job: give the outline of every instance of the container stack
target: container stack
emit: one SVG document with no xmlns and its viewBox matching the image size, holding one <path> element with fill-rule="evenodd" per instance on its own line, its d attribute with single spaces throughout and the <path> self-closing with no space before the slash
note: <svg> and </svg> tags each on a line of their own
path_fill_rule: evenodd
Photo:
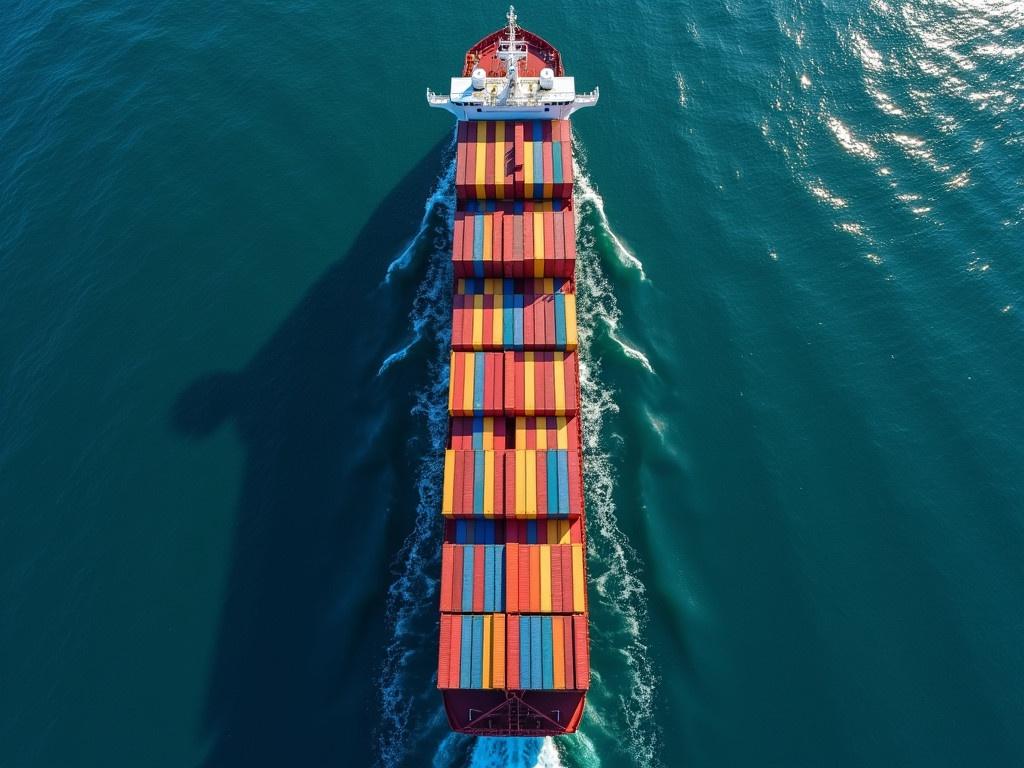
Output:
<svg viewBox="0 0 1024 768">
<path fill-rule="evenodd" d="M 576 298 L 570 281 L 562 278 L 550 279 L 503 280 L 485 279 L 458 279 L 453 297 L 452 348 L 456 350 L 574 350 L 577 346 L 576 321 Z"/>
<path fill-rule="evenodd" d="M 571 200 L 502 201 L 473 199 L 464 201 L 454 217 L 453 267 L 456 278 L 479 278 L 507 276 L 516 278 L 547 277 L 573 278 L 575 262 L 575 220 Z"/>
<path fill-rule="evenodd" d="M 458 124 L 452 341 L 449 387 L 450 432 L 444 463 L 441 509 L 444 525 L 440 591 L 441 612 L 438 687 L 450 693 L 490 691 L 537 704 L 539 694 L 552 696 L 548 719 L 576 691 L 578 704 L 590 681 L 579 382 L 571 133 L 567 121 L 473 121 Z"/>
<path fill-rule="evenodd" d="M 459 121 L 457 131 L 456 197 L 461 201 L 550 201 L 564 204 L 571 202 L 573 187 L 571 132 L 568 120 L 482 121 Z"/>
</svg>

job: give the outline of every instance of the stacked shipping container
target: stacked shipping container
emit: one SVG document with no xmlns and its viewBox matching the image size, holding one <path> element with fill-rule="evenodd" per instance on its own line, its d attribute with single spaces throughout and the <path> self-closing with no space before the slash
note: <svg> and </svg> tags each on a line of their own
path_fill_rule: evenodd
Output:
<svg viewBox="0 0 1024 768">
<path fill-rule="evenodd" d="M 442 500 L 442 514 L 447 517 L 469 516 L 486 518 L 501 517 L 534 518 L 573 517 L 582 513 L 582 497 L 578 451 L 551 449 L 481 450 L 460 450 L 448 449 L 445 454 Z"/>
<path fill-rule="evenodd" d="M 489 691 L 525 701 L 546 719 L 574 729 L 582 706 L 582 693 L 569 700 L 564 695 L 589 688 L 585 547 L 575 285 L 575 220 L 572 205 L 571 139 L 568 121 L 481 121 L 458 124 L 452 344 L 449 387 L 450 437 L 445 454 L 441 509 L 445 522 L 441 575 L 438 687 L 450 693 Z M 467 725 L 495 700 L 476 697 L 459 724 Z M 559 692 L 545 712 L 537 694 Z"/>
<path fill-rule="evenodd" d="M 573 349 L 577 348 L 575 293 L 531 294 L 465 294 L 456 292 L 453 297 L 452 346 L 455 350 L 536 349 Z"/>
<path fill-rule="evenodd" d="M 457 134 L 456 196 L 460 200 L 501 201 L 506 200 L 539 200 L 569 202 L 572 196 L 573 176 L 570 126 L 568 120 L 498 121 L 458 122 Z"/>
<path fill-rule="evenodd" d="M 575 351 L 555 350 L 522 350 L 483 352 L 452 351 L 450 360 L 449 411 L 452 416 L 544 415 L 549 416 L 567 416 L 578 411 L 578 365 Z"/>
<path fill-rule="evenodd" d="M 552 277 L 573 278 L 575 262 L 575 221 L 571 201 L 516 201 L 512 202 L 469 200 L 455 214 L 453 265 L 456 278 L 506 276 L 520 278 L 548 276 Z"/>
</svg>

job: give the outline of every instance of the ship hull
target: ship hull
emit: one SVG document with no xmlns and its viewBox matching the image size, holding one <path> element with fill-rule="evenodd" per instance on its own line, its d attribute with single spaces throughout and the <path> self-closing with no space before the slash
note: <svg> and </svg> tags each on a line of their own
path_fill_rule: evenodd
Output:
<svg viewBox="0 0 1024 768">
<path fill-rule="evenodd" d="M 449 101 L 442 107 L 461 121 L 525 120 L 534 120 L 538 119 L 549 120 L 555 119 L 562 120 L 567 119 L 575 112 L 581 109 L 584 105 L 573 103 L 562 105 L 552 105 L 532 107 L 470 106 L 463 106 Z"/>
<path fill-rule="evenodd" d="M 465 734 L 485 736 L 554 736 L 575 733 L 581 721 L 585 702 L 585 693 L 576 691 L 555 692 L 547 691 L 447 691 L 442 694 L 445 710 L 451 729 Z"/>
<path fill-rule="evenodd" d="M 449 420 L 440 511 L 445 521 L 442 550 L 437 683 L 452 730 L 480 736 L 556 736 L 575 732 L 581 723 L 590 682 L 585 516 L 575 280 L 576 240 L 571 129 L 567 118 L 578 103 L 482 107 L 453 103 L 468 97 L 469 83 L 453 81 L 451 99 L 437 100 L 459 118 L 456 134 L 456 209 L 453 237 L 452 351 L 449 367 Z M 466 55 L 465 74 L 482 67 L 491 76 L 504 71 L 501 50 L 525 51 L 522 75 L 535 77 L 546 67 L 563 76 L 560 53 L 539 37 L 516 27 L 510 10 L 510 26 L 481 39 Z"/>
</svg>

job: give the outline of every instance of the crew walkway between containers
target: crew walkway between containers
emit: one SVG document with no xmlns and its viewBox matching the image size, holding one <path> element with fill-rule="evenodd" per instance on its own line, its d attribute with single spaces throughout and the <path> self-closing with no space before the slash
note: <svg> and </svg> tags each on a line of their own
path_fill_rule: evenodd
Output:
<svg viewBox="0 0 1024 768">
<path fill-rule="evenodd" d="M 568 121 L 482 121 L 458 123 L 452 341 L 449 388 L 450 431 L 445 455 L 441 510 L 445 521 L 441 579 L 438 687 L 445 692 L 449 717 L 459 730 L 480 733 L 555 733 L 575 731 L 590 681 L 575 284 L 575 220 L 572 203 L 571 135 Z"/>
</svg>

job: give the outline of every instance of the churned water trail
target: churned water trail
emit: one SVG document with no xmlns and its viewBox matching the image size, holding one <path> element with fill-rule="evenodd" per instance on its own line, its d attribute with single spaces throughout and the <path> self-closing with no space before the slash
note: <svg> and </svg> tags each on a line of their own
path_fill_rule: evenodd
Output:
<svg viewBox="0 0 1024 768">
<path fill-rule="evenodd" d="M 574 197 L 578 205 L 585 203 L 592 206 L 599 222 L 601 235 L 609 240 L 613 247 L 615 255 L 620 263 L 627 268 L 637 270 L 643 280 L 647 279 L 642 263 L 614 231 L 610 225 L 605 209 L 603 199 L 594 187 L 588 176 L 580 171 L 585 162 L 585 154 L 580 143 L 574 137 L 573 142 L 575 185 Z"/>
<path fill-rule="evenodd" d="M 591 694 L 582 732 L 565 741 L 561 751 L 553 739 L 479 738 L 469 746 L 464 736 L 445 735 L 434 749 L 433 766 L 456 766 L 468 759 L 470 766 L 511 766 L 515 768 L 553 768 L 564 765 L 595 767 L 602 764 L 586 730 L 602 731 L 604 739 L 620 740 L 617 734 L 626 734 L 622 749 L 639 765 L 657 765 L 658 730 L 650 724 L 657 679 L 643 634 L 647 620 L 646 591 L 638 575 L 639 558 L 618 526 L 613 495 L 615 479 L 608 452 L 605 416 L 619 411 L 614 392 L 601 380 L 602 355 L 593 349 L 596 334 L 612 340 L 627 356 L 653 371 L 646 356 L 617 338 L 621 312 L 600 261 L 609 256 L 642 273 L 642 263 L 622 245 L 609 224 L 601 200 L 581 165 L 577 169 L 578 250 L 577 287 L 580 305 L 579 323 L 589 545 L 592 591 L 606 625 L 591 642 L 608 643 L 618 652 L 600 654 L 606 665 L 621 664 L 630 684 L 621 694 Z M 426 274 L 418 290 L 409 319 L 416 338 L 400 353 L 392 354 L 382 365 L 381 373 L 403 358 L 422 337 L 434 342 L 428 383 L 417 393 L 415 411 L 427 422 L 431 451 L 423 457 L 417 475 L 418 502 L 415 527 L 396 559 L 396 576 L 389 591 L 388 621 L 392 632 L 380 677 L 382 727 L 379 731 L 380 764 L 396 767 L 411 756 L 411 745 L 425 725 L 415 705 L 425 703 L 425 710 L 438 709 L 431 684 L 411 678 L 416 656 L 427 654 L 434 642 L 433 598 L 436 588 L 439 530 L 435 519 L 443 470 L 441 459 L 446 435 L 451 270 L 448 255 L 454 199 L 450 164 L 431 196 L 422 226 L 401 269 L 415 258 L 425 233 L 434 232 Z M 594 681 L 601 680 L 601 669 L 594 664 Z M 611 244 L 611 253 L 602 252 L 600 243 Z"/>
<path fill-rule="evenodd" d="M 396 271 L 407 268 L 417 251 L 427 240 L 428 235 L 432 236 L 429 242 L 442 251 L 443 242 L 451 242 L 451 220 L 454 213 L 454 189 L 455 161 L 453 156 L 436 184 L 435 188 L 427 201 L 419 230 L 400 255 L 389 264 L 384 282 L 389 282 Z M 409 319 L 413 336 L 404 346 L 387 356 L 380 365 L 377 375 L 381 376 L 395 363 L 405 359 L 409 352 L 423 337 L 425 332 L 436 320 L 436 312 L 429 306 L 423 306 L 434 300 L 431 291 L 430 295 L 419 293 Z"/>
<path fill-rule="evenodd" d="M 390 282 L 395 273 L 408 267 L 412 261 L 418 244 L 423 236 L 430 230 L 435 209 L 440 207 L 452 212 L 454 200 L 455 161 L 453 155 L 433 191 L 424 204 L 424 212 L 419 229 L 400 254 L 390 262 L 385 275 L 384 282 Z M 454 132 L 453 138 L 446 151 L 449 156 L 454 154 Z"/>
<path fill-rule="evenodd" d="M 447 399 L 452 277 L 450 256 L 454 205 L 454 161 L 452 157 L 429 199 L 420 232 L 408 249 L 410 261 L 423 252 L 428 260 L 426 274 L 417 291 L 409 317 L 416 337 L 404 350 L 389 357 L 381 367 L 381 374 L 393 363 L 404 358 L 410 348 L 420 339 L 428 339 L 433 345 L 426 382 L 416 393 L 413 412 L 426 421 L 429 445 L 422 455 L 416 477 L 417 501 L 414 527 L 393 561 L 394 578 L 388 591 L 386 616 L 390 636 L 385 649 L 379 679 L 381 725 L 378 730 L 379 761 L 384 767 L 398 766 L 407 756 L 411 741 L 427 728 L 419 712 L 437 712 L 436 692 L 429 676 L 410 673 L 410 669 L 430 669 L 436 638 L 435 600 L 440 554 L 440 530 L 437 521 L 443 475 L 443 455 L 447 431 Z M 420 711 L 415 705 L 426 704 Z"/>
<path fill-rule="evenodd" d="M 0 500 L 0 579 L 13 597 L 0 603 L 0 765 L 260 768 L 280 764 L 466 768 L 476 761 L 537 764 L 494 743 L 450 733 L 435 686 L 440 528 L 434 495 L 440 486 L 450 300 L 450 194 L 438 148 L 451 143 L 451 118 L 424 105 L 424 89 L 459 71 L 466 45 L 502 25 L 502 9 L 467 14 L 458 4 L 315 2 L 246 4 L 37 2 L 8 2 L 0 26 L 0 284 Z M 1024 467 L 1024 260 L 1024 14 L 1015 0 L 671 2 L 585 4 L 571 0 L 520 16 L 525 27 L 558 45 L 568 74 L 606 91 L 598 108 L 578 114 L 579 307 L 587 476 L 593 685 L 579 734 L 550 741 L 565 767 L 597 766 L 1024 765 L 1021 633 Z M 648 83 L 641 109 L 622 101 L 628 83 Z M 419 62 L 414 75 L 376 62 Z"/>
<path fill-rule="evenodd" d="M 563 764 L 553 738 L 482 738 L 477 738 L 468 768 L 562 768 Z"/>
<path fill-rule="evenodd" d="M 587 246 L 592 250 L 598 249 L 597 236 L 611 244 L 613 252 L 621 265 L 639 271 L 642 280 L 647 280 L 642 262 L 622 241 L 612 228 L 605 210 L 603 199 L 596 190 L 585 170 L 585 154 L 579 142 L 573 141 L 575 186 L 574 200 L 580 221 L 587 212 L 596 219 L 596 229 L 592 224 L 589 231 L 592 242 Z M 611 302 L 598 302 L 593 308 L 597 316 L 607 328 L 608 337 L 618 345 L 627 358 L 637 361 L 650 373 L 655 373 L 647 355 L 621 338 L 619 326 L 621 315 L 613 298 Z M 610 286 L 594 284 L 591 289 L 603 295 L 610 292 Z"/>
<path fill-rule="evenodd" d="M 592 665 L 595 685 L 589 698 L 582 733 L 599 728 L 639 766 L 658 766 L 659 730 L 654 723 L 653 708 L 658 679 L 645 635 L 648 618 L 646 587 L 638 574 L 643 561 L 619 526 L 614 495 L 617 480 L 611 459 L 607 418 L 620 410 L 615 393 L 601 377 L 604 358 L 596 342 L 602 332 L 631 358 L 639 360 L 648 371 L 654 372 L 644 354 L 630 348 L 614 336 L 622 317 L 612 284 L 602 268 L 602 243 L 612 243 L 615 257 L 644 274 L 641 261 L 622 246 L 612 227 L 586 170 L 581 149 L 577 146 L 576 182 L 577 232 L 577 290 L 579 333 L 581 410 L 583 422 L 584 454 L 591 616 Z M 579 739 L 572 743 L 573 760 L 586 765 L 595 765 L 596 755 L 588 740 Z M 600 690 L 600 680 L 605 676 L 628 680 L 628 687 L 618 692 Z M 609 670 L 613 666 L 622 666 L 624 670 Z"/>
</svg>

